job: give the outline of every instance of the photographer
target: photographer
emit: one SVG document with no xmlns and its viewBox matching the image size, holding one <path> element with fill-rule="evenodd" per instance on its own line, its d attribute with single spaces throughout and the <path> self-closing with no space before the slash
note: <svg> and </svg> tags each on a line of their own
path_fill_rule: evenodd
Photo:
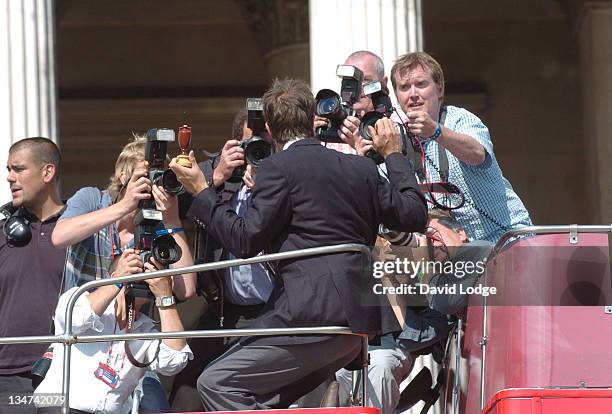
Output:
<svg viewBox="0 0 612 414">
<path fill-rule="evenodd" d="M 399 399 L 399 385 L 412 369 L 414 361 L 410 354 L 403 351 L 395 341 L 394 332 L 398 329 L 395 318 L 392 314 L 383 313 L 381 322 L 383 326 L 380 344 L 370 345 L 368 350 L 371 363 L 369 371 L 369 398 L 368 405 L 380 408 L 383 414 L 392 414 Z M 339 137 L 347 144 L 326 143 L 326 147 L 346 152 L 345 148 L 349 145 L 354 148 L 359 155 L 364 155 L 373 148 L 372 141 L 363 139 L 359 132 L 362 117 L 375 109 L 371 97 L 363 94 L 352 104 L 352 108 L 355 112 L 355 116 L 346 116 L 338 133 Z M 374 53 L 367 51 L 357 51 L 348 56 L 344 64 L 358 68 L 363 74 L 363 85 L 378 80 L 385 89 L 389 79 L 384 74 L 384 65 L 382 59 Z M 315 127 L 320 127 L 329 124 L 327 119 L 315 116 Z M 343 369 L 337 373 L 338 377 L 351 380 L 351 372 Z M 382 176 L 386 176 L 385 163 L 378 166 Z"/>
<path fill-rule="evenodd" d="M 200 280 L 200 284 L 213 284 L 219 287 L 218 299 L 214 302 L 209 298 L 208 307 L 199 322 L 197 329 L 222 329 L 245 328 L 262 312 L 264 304 L 269 298 L 274 285 L 273 279 L 262 264 L 253 264 L 206 272 Z M 232 126 L 232 139 L 226 142 L 220 154 L 212 159 L 198 164 L 208 182 L 224 183 L 218 193 L 222 200 L 226 200 L 238 215 L 244 216 L 249 208 L 255 181 L 256 167 L 247 165 L 241 182 L 228 181 L 234 170 L 245 165 L 244 150 L 240 143 L 252 137 L 253 132 L 247 125 L 247 110 L 243 109 L 236 114 Z M 175 377 L 170 399 L 174 411 L 204 411 L 196 388 L 196 382 L 203 369 L 213 360 L 225 352 L 236 338 L 192 338 L 189 343 L 195 357 L 182 372 Z M 203 249 L 198 258 L 210 262 L 236 258 L 231 253 L 222 247 L 205 226 L 199 224 L 201 233 L 199 243 Z M 261 136 L 267 140 L 271 140 L 267 132 Z"/>
<path fill-rule="evenodd" d="M 110 277 L 108 270 L 113 259 L 121 254 L 124 249 L 134 247 L 135 216 L 139 209 L 139 202 L 153 197 L 157 208 L 163 214 L 163 224 L 166 229 L 182 229 L 182 225 L 178 212 L 177 198 L 165 192 L 160 186 L 152 185 L 147 176 L 147 169 L 144 160 L 145 137 L 134 136 L 134 140 L 126 145 L 118 156 L 115 166 L 115 171 L 106 190 L 102 191 L 93 187 L 86 187 L 79 190 L 68 200 L 66 210 L 60 218 L 52 236 L 53 244 L 57 247 L 69 247 L 65 273 L 66 288 L 79 286 L 88 281 L 103 278 Z M 185 274 L 174 277 L 174 292 L 179 300 L 188 299 L 195 295 L 196 274 Z M 185 232 L 180 230 L 172 235 L 183 252 L 181 259 L 169 267 L 176 268 L 193 265 L 193 259 Z"/>
<path fill-rule="evenodd" d="M 387 352 L 378 351 L 379 355 L 370 351 L 369 381 L 374 395 L 370 394 L 370 404 L 381 409 L 381 413 L 394 413 L 400 398 L 399 384 L 410 372 L 410 368 L 404 377 L 395 378 L 391 375 L 386 376 L 378 374 L 388 372 L 394 366 L 401 363 L 401 359 L 395 359 L 398 355 L 402 355 L 412 362 L 417 356 L 431 353 L 433 345 L 444 344 L 457 316 L 461 316 L 464 312 L 470 297 L 457 288 L 455 294 L 440 293 L 428 295 L 426 306 L 418 306 L 419 299 L 411 295 L 391 295 L 390 299 L 402 330 L 395 340 L 386 340 Z M 439 289 L 450 286 L 473 287 L 484 273 L 484 262 L 493 246 L 492 242 L 478 240 L 469 242 L 465 231 L 455 218 L 443 210 L 434 209 L 429 211 L 429 222 L 426 233 L 419 237 L 419 247 L 415 248 L 389 246 L 388 242 L 381 248 L 387 256 L 387 260 L 393 261 L 397 257 L 408 257 L 415 263 L 420 261 L 443 264 L 450 262 L 454 264 L 453 269 L 462 269 L 454 274 L 448 271 L 440 272 L 429 266 L 416 279 L 409 276 L 388 275 L 383 284 L 396 286 L 402 283 L 412 283 L 417 282 Z M 341 385 L 340 390 L 341 401 L 346 401 L 351 385 L 351 371 L 341 370 L 336 376 Z M 466 263 L 474 264 L 463 267 Z M 439 266 L 444 269 L 449 267 Z"/>
<path fill-rule="evenodd" d="M 140 209 L 140 201 L 154 198 L 156 207 L 162 214 L 162 224 L 167 229 L 174 229 L 172 236 L 182 251 L 182 257 L 169 267 L 176 268 L 193 265 L 193 257 L 179 215 L 177 197 L 169 194 L 157 185 L 152 185 L 147 176 L 147 166 L 145 160 L 146 137 L 135 136 L 121 151 L 115 164 L 115 171 L 106 190 L 102 191 L 93 187 L 86 187 L 79 190 L 68 200 L 66 210 L 60 218 L 52 236 L 53 243 L 57 246 L 69 246 L 64 276 L 66 289 L 97 279 L 110 277 L 109 269 L 112 261 L 121 255 L 124 249 L 134 249 L 135 218 Z M 142 405 L 150 407 L 153 412 L 167 410 L 168 404 L 165 393 L 156 377 L 151 381 L 144 383 Z M 173 276 L 173 290 L 177 299 L 186 300 L 195 295 L 196 274 L 191 273 Z"/>
<path fill-rule="evenodd" d="M 424 152 L 428 182 L 447 181 L 457 186 L 465 197 L 465 204 L 452 212 L 465 230 L 469 240 L 487 240 L 494 243 L 507 231 L 512 228 L 531 225 L 531 220 L 525 207 L 502 172 L 493 151 L 493 146 L 488 129 L 477 116 L 462 108 L 443 104 L 445 88 L 443 71 L 439 63 L 427 53 L 415 52 L 398 57 L 391 71 L 393 87 L 400 106 L 407 116 L 407 127 L 411 133 L 421 138 Z M 444 156 L 448 165 L 445 172 L 441 161 Z"/>
<path fill-rule="evenodd" d="M 275 81 L 262 98 L 266 126 L 279 152 L 265 159 L 259 168 L 251 206 L 244 217 L 239 217 L 228 204 L 219 199 L 215 182 L 210 185 L 199 169 L 182 167 L 173 161 L 170 165 L 186 188 L 195 196 L 189 215 L 203 221 L 217 240 L 238 257 L 251 257 L 266 248 L 270 253 L 347 243 L 373 245 L 380 222 L 403 231 L 425 231 L 426 209 L 409 163 L 400 153 L 399 135 L 389 119 L 381 119 L 372 130 L 375 145 L 384 157 L 390 173 L 390 184 L 380 179 L 373 163 L 361 157 L 343 154 L 323 147 L 320 142 L 311 138 L 315 109 L 314 97 L 304 81 L 290 80 Z M 286 407 L 354 359 L 360 353 L 361 340 L 352 336 L 309 335 L 303 336 L 247 337 L 206 367 L 198 381 L 198 389 L 206 410 L 242 410 Z M 362 272 L 362 256 L 355 253 L 338 253 L 278 262 L 279 281 L 266 305 L 263 315 L 253 322 L 251 328 L 273 328 L 331 326 L 348 326 L 355 332 L 377 335 L 380 329 L 380 308 L 361 306 L 359 285 Z"/>
<path fill-rule="evenodd" d="M 186 365 L 192 354 L 184 339 L 166 339 L 160 340 L 145 340 L 80 343 L 74 345 L 71 356 L 70 408 L 88 413 L 120 413 L 123 405 L 148 370 L 152 370 L 164 375 L 172 375 L 178 372 Z M 128 315 L 126 309 L 125 286 L 107 285 L 82 295 L 77 299 L 73 313 L 72 327 L 74 335 L 108 335 L 128 332 Z M 162 332 L 182 331 L 183 327 L 175 305 L 164 306 L 159 299 L 172 295 L 172 279 L 166 277 L 145 280 L 156 299 Z M 60 394 L 62 389 L 64 346 L 55 343 L 53 360 L 46 376 L 34 393 L 39 395 Z M 152 258 L 143 265 L 139 255 L 131 249 L 125 249 L 117 261 L 112 277 L 124 276 L 135 273 L 158 270 L 164 268 Z M 78 287 L 74 287 L 61 295 L 55 314 L 55 330 L 59 333 L 66 331 L 64 318 L 68 300 Z M 154 326 L 155 322 L 142 313 L 136 313 L 132 333 L 146 333 L 155 332 Z M 39 413 L 60 413 L 57 407 L 38 408 Z M 149 301 L 137 297 L 136 304 L 137 308 Z M 134 365 L 131 358 L 144 365 L 140 367 Z M 130 350 L 131 355 L 127 355 L 126 348 Z"/>
<path fill-rule="evenodd" d="M 364 142 L 359 134 L 360 119 L 367 113 L 374 110 L 370 97 L 362 94 L 360 98 L 352 104 L 352 108 L 355 112 L 355 116 L 350 115 L 345 118 L 339 131 L 338 135 L 345 144 L 331 143 L 325 143 L 325 146 L 346 153 L 357 153 L 363 155 L 372 147 L 371 142 Z M 353 53 L 347 57 L 344 64 L 354 66 L 363 72 L 363 84 L 375 81 L 379 81 L 385 87 L 387 87 L 388 79 L 384 72 L 384 64 L 381 58 L 377 55 L 369 51 L 362 50 Z M 314 125 L 315 129 L 329 125 L 329 120 L 320 116 L 315 116 L 315 120 Z"/>
<path fill-rule="evenodd" d="M 12 195 L 12 203 L 2 207 L 0 225 L 2 229 L 0 233 L 0 337 L 49 335 L 52 315 L 61 289 L 61 280 L 65 259 L 65 249 L 54 247 L 51 243 L 51 234 L 64 207 L 59 194 L 59 183 L 61 156 L 58 147 L 48 138 L 35 137 L 23 139 L 14 143 L 9 149 L 7 165 L 8 174 L 7 179 Z M 0 345 L 0 413 L 32 413 L 35 409 L 30 405 L 9 405 L 8 396 L 31 396 L 33 390 L 31 368 L 47 348 L 48 344 L 20 344 L 16 345 Z"/>
</svg>

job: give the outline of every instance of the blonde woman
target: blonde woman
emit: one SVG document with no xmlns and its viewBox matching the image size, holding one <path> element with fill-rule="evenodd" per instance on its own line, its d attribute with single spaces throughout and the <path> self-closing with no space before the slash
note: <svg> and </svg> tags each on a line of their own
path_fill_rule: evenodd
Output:
<svg viewBox="0 0 612 414">
<path fill-rule="evenodd" d="M 178 212 L 178 203 L 177 198 L 165 192 L 160 186 L 152 185 L 147 176 L 147 169 L 144 157 L 146 137 L 135 135 L 133 140 L 124 147 L 118 157 L 115 166 L 115 171 L 106 190 L 90 187 L 81 188 L 68 200 L 66 209 L 60 218 L 52 235 L 52 243 L 58 247 L 69 247 L 65 273 L 65 289 L 80 285 L 88 281 L 110 277 L 109 271 L 110 265 L 114 258 L 119 257 L 125 249 L 134 247 L 134 218 L 138 211 L 139 202 L 153 196 L 158 210 L 162 212 L 165 229 L 182 229 L 182 225 Z M 173 278 L 174 293 L 180 301 L 187 299 L 195 294 L 196 274 L 184 274 Z M 193 259 L 185 233 L 179 230 L 173 236 L 183 253 L 181 259 L 170 267 L 176 268 L 193 265 Z"/>
</svg>

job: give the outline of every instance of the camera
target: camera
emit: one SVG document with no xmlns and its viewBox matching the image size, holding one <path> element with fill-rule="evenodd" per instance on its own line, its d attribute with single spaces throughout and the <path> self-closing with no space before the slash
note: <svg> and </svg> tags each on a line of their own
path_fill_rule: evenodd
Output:
<svg viewBox="0 0 612 414">
<path fill-rule="evenodd" d="M 247 98 L 246 104 L 247 112 L 247 126 L 252 132 L 252 137 L 241 142 L 241 147 L 244 151 L 246 163 L 255 167 L 259 166 L 263 160 L 273 154 L 274 150 L 273 144 L 262 137 L 266 132 L 262 103 L 260 98 Z M 247 167 L 243 165 L 241 167 L 234 169 L 232 176 L 229 180 L 231 182 L 241 182 Z"/>
<path fill-rule="evenodd" d="M 363 76 L 363 72 L 354 66 L 348 65 L 338 65 L 336 75 L 342 79 L 340 95 L 329 89 L 323 89 L 318 92 L 315 98 L 316 104 L 316 115 L 329 119 L 329 124 L 324 127 L 319 127 L 315 132 L 319 139 L 326 142 L 343 143 L 338 134 L 338 131 L 346 117 L 355 115 L 352 105 L 361 98 Z"/>
<path fill-rule="evenodd" d="M 367 113 L 362 117 L 359 129 L 359 133 L 364 139 L 373 140 L 369 130 L 369 126 L 375 127 L 377 121 L 385 117 L 390 118 L 394 110 L 389 94 L 388 89 L 378 81 L 373 81 L 363 86 L 364 95 L 370 96 L 374 110 Z M 396 126 L 400 133 L 400 138 L 402 145 L 402 155 L 408 155 L 409 147 L 413 141 L 410 134 L 402 124 L 397 123 Z M 372 149 L 367 152 L 366 156 L 372 159 L 378 164 L 384 163 L 384 158 L 378 152 Z"/>
<path fill-rule="evenodd" d="M 170 168 L 165 168 L 167 151 L 167 143 L 175 141 L 175 131 L 171 129 L 150 129 L 147 133 L 147 143 L 145 153 L 145 158 L 149 163 L 148 177 L 153 184 L 160 186 L 167 192 L 174 195 L 178 195 L 184 193 L 184 187 L 178 180 L 174 172 Z M 149 200 L 153 202 L 152 206 L 154 207 L 154 200 Z"/>
<path fill-rule="evenodd" d="M 140 202 L 138 212 L 134 220 L 135 226 L 134 237 L 136 250 L 139 250 L 141 259 L 144 265 L 152 257 L 165 266 L 177 262 L 182 254 L 180 247 L 161 225 L 163 217 L 161 212 L 156 209 L 155 201 L 152 197 Z M 148 177 L 153 184 L 164 183 L 164 177 L 170 176 L 165 168 L 167 153 L 167 143 L 175 140 L 174 129 L 150 129 L 147 133 L 147 140 L 145 150 L 145 159 L 149 165 Z M 153 296 L 145 282 L 135 282 L 127 285 L 126 296 L 152 298 Z M 165 190 L 169 192 L 164 185 Z"/>
</svg>

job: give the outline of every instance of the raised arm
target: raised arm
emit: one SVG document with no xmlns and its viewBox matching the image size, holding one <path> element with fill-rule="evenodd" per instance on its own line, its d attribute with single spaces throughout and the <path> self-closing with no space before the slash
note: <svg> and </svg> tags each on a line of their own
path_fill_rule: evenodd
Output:
<svg viewBox="0 0 612 414">
<path fill-rule="evenodd" d="M 179 217 L 178 198 L 165 192 L 161 187 L 154 185 L 152 191 L 156 204 L 156 208 L 162 212 L 164 227 L 169 230 L 174 229 L 179 229 L 183 227 L 182 222 Z M 194 273 L 187 273 L 185 274 L 177 275 L 173 277 L 173 289 L 176 296 L 181 300 L 185 300 L 194 296 L 196 292 L 197 275 Z M 194 260 L 185 231 L 172 232 L 174 239 L 181 249 L 182 253 L 180 260 L 170 266 L 172 268 L 179 268 L 194 265 Z"/>
<path fill-rule="evenodd" d="M 171 306 L 158 307 L 161 324 L 161 332 L 168 332 L 183 331 L 184 329 L 175 304 Z M 171 279 L 166 277 L 158 278 L 145 280 L 155 297 L 160 298 L 166 296 L 172 296 L 173 288 Z M 172 339 L 166 338 L 161 341 L 173 350 L 180 351 L 185 347 L 187 341 L 183 338 Z M 145 271 L 154 271 L 158 269 L 152 263 L 145 263 Z"/>
<path fill-rule="evenodd" d="M 384 157 L 389 179 L 388 184 L 383 178 L 379 177 L 378 182 L 378 194 L 382 212 L 383 223 L 388 229 L 411 232 L 424 232 L 427 225 L 427 210 L 425 200 L 418 188 L 411 164 L 401 153 L 401 146 L 399 132 L 392 120 L 384 118 L 377 121 L 376 128 L 368 127 L 373 138 L 373 146 Z"/>
<path fill-rule="evenodd" d="M 95 206 L 74 206 L 75 198 L 79 193 L 68 201 L 67 213 L 74 207 L 84 209 L 89 212 L 71 217 L 60 219 L 57 224 L 52 234 L 52 242 L 54 246 L 62 248 L 80 242 L 105 227 L 137 209 L 139 201 L 150 197 L 150 182 L 146 176 L 146 168 L 140 167 L 134 171 L 134 173 L 127 184 L 124 197 L 118 202 L 106 208 L 95 210 Z"/>
</svg>

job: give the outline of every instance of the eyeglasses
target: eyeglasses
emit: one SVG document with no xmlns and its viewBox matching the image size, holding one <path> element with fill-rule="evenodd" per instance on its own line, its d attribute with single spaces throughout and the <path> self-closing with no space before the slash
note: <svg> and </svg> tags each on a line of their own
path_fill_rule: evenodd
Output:
<svg viewBox="0 0 612 414">
<path fill-rule="evenodd" d="M 442 249 L 442 250 L 447 258 L 449 255 L 449 251 L 447 246 L 439 230 L 429 225 L 426 229 L 425 234 L 427 241 L 428 246 L 430 250 L 430 255 L 432 259 L 435 257 L 434 250 L 436 248 Z M 433 246 L 433 242 L 437 242 L 441 245 L 437 246 Z"/>
</svg>

